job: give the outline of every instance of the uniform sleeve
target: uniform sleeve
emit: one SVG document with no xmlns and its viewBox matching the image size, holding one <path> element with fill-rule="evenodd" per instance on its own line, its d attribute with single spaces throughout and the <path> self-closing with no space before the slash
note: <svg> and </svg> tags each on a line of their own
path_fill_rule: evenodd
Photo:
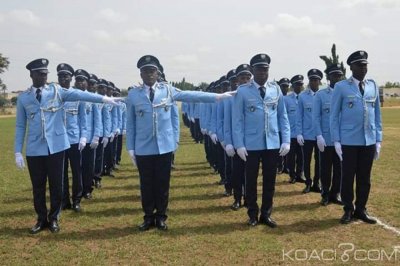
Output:
<svg viewBox="0 0 400 266">
<path fill-rule="evenodd" d="M 115 134 L 117 130 L 118 126 L 118 119 L 119 121 L 118 112 L 118 108 L 117 106 L 113 106 L 112 109 L 111 116 L 111 120 L 112 126 L 111 133 L 114 133 Z"/>
<path fill-rule="evenodd" d="M 173 87 L 170 87 L 171 89 L 172 96 L 174 100 L 174 101 L 193 102 L 216 102 L 216 95 L 215 93 L 211 93 L 198 91 L 182 91 L 177 89 Z"/>
<path fill-rule="evenodd" d="M 376 141 L 378 142 L 382 142 L 383 136 L 382 124 L 381 115 L 380 102 L 379 93 L 377 93 L 377 95 L 375 103 L 375 117 L 376 135 Z"/>
<path fill-rule="evenodd" d="M 312 122 L 312 126 L 315 136 L 322 135 L 321 122 L 321 97 L 319 93 L 317 93 L 313 99 L 313 103 Z"/>
<path fill-rule="evenodd" d="M 135 138 L 136 128 L 135 130 L 136 124 L 135 108 L 134 106 L 130 100 L 130 97 L 128 96 L 127 100 L 126 121 L 127 119 L 126 126 L 126 149 L 129 150 L 135 150 Z"/>
<path fill-rule="evenodd" d="M 330 123 L 330 130 L 332 141 L 333 142 L 340 142 L 340 118 L 342 102 L 341 89 L 339 85 L 338 87 L 338 83 L 337 83 L 334 88 L 331 100 L 331 104 Z"/>
<path fill-rule="evenodd" d="M 232 99 L 227 99 L 224 103 L 224 120 L 223 125 L 224 137 L 224 141 L 225 145 L 231 145 L 233 144 L 232 135 Z"/>
<path fill-rule="evenodd" d="M 110 137 L 111 133 L 111 114 L 107 105 L 105 105 L 102 109 L 102 113 L 103 131 L 103 136 L 106 137 Z"/>
<path fill-rule="evenodd" d="M 80 135 L 81 139 L 82 137 L 86 138 L 87 141 L 88 139 L 87 122 L 87 115 L 85 109 L 86 102 L 79 102 L 78 111 L 79 121 L 80 131 Z"/>
<path fill-rule="evenodd" d="M 240 148 L 245 147 L 244 138 L 244 100 L 241 91 L 239 90 L 235 96 L 234 99 L 232 119 L 233 139 L 234 146 L 236 149 Z"/>
<path fill-rule="evenodd" d="M 101 127 L 102 122 L 102 118 L 101 113 L 96 103 L 92 105 L 93 119 L 93 123 L 94 131 L 93 136 L 97 136 L 98 137 L 102 136 Z"/>
<path fill-rule="evenodd" d="M 217 104 L 215 103 L 213 103 L 212 106 L 210 120 L 210 127 L 209 131 L 216 134 L 217 128 Z"/>
<path fill-rule="evenodd" d="M 92 93 L 87 91 L 82 91 L 74 88 L 64 89 L 60 87 L 56 87 L 63 101 L 84 101 L 91 102 L 102 103 L 103 96 L 99 94 Z"/>
<path fill-rule="evenodd" d="M 224 104 L 225 100 L 218 102 L 217 107 L 217 126 L 216 131 L 218 139 L 220 142 L 224 142 Z"/>
<path fill-rule="evenodd" d="M 296 115 L 296 134 L 294 135 L 302 135 L 303 133 L 303 118 L 304 112 L 303 101 L 301 95 L 299 95 L 298 99 L 298 103 Z"/>
<path fill-rule="evenodd" d="M 280 91 L 279 101 L 278 99 L 278 105 L 277 109 L 278 113 L 279 128 L 281 133 L 282 139 L 282 143 L 289 143 L 290 145 L 290 125 L 283 97 L 283 95 Z"/>
<path fill-rule="evenodd" d="M 175 143 L 179 143 L 180 135 L 180 127 L 179 114 L 179 110 L 177 105 L 175 104 L 177 103 L 173 103 L 173 104 L 171 107 L 171 114 L 173 131 L 174 133 Z"/>
<path fill-rule="evenodd" d="M 17 101 L 16 122 L 14 149 L 15 153 L 20 152 L 18 153 L 22 153 L 22 152 L 24 141 L 26 131 L 26 127 L 27 119 L 26 113 L 20 98 L 22 96 L 19 96 Z"/>
</svg>

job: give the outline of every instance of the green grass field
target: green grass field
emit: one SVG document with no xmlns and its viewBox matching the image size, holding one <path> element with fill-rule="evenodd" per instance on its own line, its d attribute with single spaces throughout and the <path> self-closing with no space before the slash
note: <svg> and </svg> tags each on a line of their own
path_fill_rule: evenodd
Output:
<svg viewBox="0 0 400 266">
<path fill-rule="evenodd" d="M 155 230 L 140 233 L 136 226 L 142 222 L 138 175 L 124 150 L 122 165 L 115 178 L 103 177 L 103 188 L 94 191 L 94 199 L 82 201 L 83 212 L 79 214 L 68 211 L 63 211 L 60 222 L 61 230 L 57 235 L 46 231 L 33 236 L 27 231 L 35 222 L 36 216 L 33 208 L 31 185 L 27 169 L 20 171 L 15 168 L 13 146 L 15 118 L 0 118 L 0 182 L 1 186 L 0 197 L 0 265 L 106 265 L 113 264 L 134 265 L 158 265 L 162 264 L 183 265 L 277 265 L 320 264 L 325 263 L 337 265 L 346 264 L 351 265 L 400 264 L 400 251 L 393 253 L 393 246 L 400 246 L 400 236 L 378 225 L 370 225 L 358 222 L 343 226 L 338 223 L 343 210 L 335 204 L 324 207 L 319 206 L 320 197 L 317 193 L 301 194 L 302 184 L 288 184 L 288 175 L 278 175 L 273 216 L 279 226 L 274 230 L 262 225 L 250 229 L 246 224 L 247 217 L 245 208 L 235 212 L 229 209 L 232 199 L 222 197 L 223 188 L 214 183 L 219 180 L 205 163 L 203 146 L 192 142 L 186 128 L 182 130 L 180 147 L 176 157 L 176 170 L 172 172 L 168 223 L 169 229 L 166 233 Z M 372 187 L 368 207 L 370 213 L 390 225 L 400 229 L 400 165 L 397 161 L 400 157 L 400 109 L 385 108 L 383 112 L 384 128 L 384 141 L 380 160 L 375 162 L 373 169 Z M 342 243 L 354 244 L 354 250 L 349 250 L 351 246 Z M 282 253 L 292 251 L 287 257 Z"/>
</svg>

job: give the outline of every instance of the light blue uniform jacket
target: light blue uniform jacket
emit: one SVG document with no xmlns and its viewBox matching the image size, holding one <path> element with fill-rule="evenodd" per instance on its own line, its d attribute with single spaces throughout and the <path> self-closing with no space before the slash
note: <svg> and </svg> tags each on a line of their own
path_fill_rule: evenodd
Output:
<svg viewBox="0 0 400 266">
<path fill-rule="evenodd" d="M 295 138 L 297 137 L 296 132 L 296 119 L 298 107 L 298 99 L 296 99 L 296 95 L 295 93 L 291 93 L 285 96 L 284 95 L 284 100 L 287 113 L 290 125 L 290 136 L 291 138 Z"/>
<path fill-rule="evenodd" d="M 312 119 L 313 127 L 315 134 L 315 136 L 322 135 L 324 139 L 327 146 L 333 146 L 333 142 L 331 141 L 330 126 L 330 113 L 331 115 L 330 108 L 333 91 L 332 87 L 327 87 L 327 88 L 319 90 L 314 97 L 313 108 L 313 115 Z"/>
<path fill-rule="evenodd" d="M 75 144 L 79 143 L 81 137 L 88 138 L 87 129 L 87 122 L 85 110 L 85 103 L 78 101 L 76 102 L 65 102 L 64 104 L 66 129 L 70 144 Z"/>
<path fill-rule="evenodd" d="M 313 101 L 314 97 L 313 93 L 309 87 L 307 89 L 300 93 L 298 99 L 298 107 L 296 119 L 296 135 L 303 135 L 304 140 L 316 140 L 314 131 L 312 123 L 312 117 Z"/>
</svg>

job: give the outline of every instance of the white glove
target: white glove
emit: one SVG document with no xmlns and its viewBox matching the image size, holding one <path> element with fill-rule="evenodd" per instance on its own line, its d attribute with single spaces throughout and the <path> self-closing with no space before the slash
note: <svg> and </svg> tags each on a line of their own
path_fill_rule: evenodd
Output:
<svg viewBox="0 0 400 266">
<path fill-rule="evenodd" d="M 231 97 L 237 93 L 237 91 L 228 91 L 230 92 L 226 92 L 221 94 L 216 94 L 216 100 L 219 101 L 223 99 Z"/>
<path fill-rule="evenodd" d="M 229 157 L 233 157 L 235 153 L 234 147 L 230 144 L 229 144 L 225 146 L 225 150 L 226 152 Z"/>
<path fill-rule="evenodd" d="M 112 133 L 109 139 L 109 143 L 112 143 L 114 139 L 115 135 L 116 134 Z"/>
<path fill-rule="evenodd" d="M 122 135 L 126 135 L 126 131 L 125 128 L 122 132 Z"/>
<path fill-rule="evenodd" d="M 303 146 L 304 144 L 304 140 L 303 135 L 297 135 L 297 141 L 300 146 Z"/>
<path fill-rule="evenodd" d="M 99 138 L 98 136 L 94 136 L 90 145 L 91 150 L 92 149 L 96 149 L 99 143 Z"/>
<path fill-rule="evenodd" d="M 334 142 L 334 144 L 335 150 L 341 162 L 342 161 L 343 161 L 342 153 L 342 149 L 341 144 L 340 142 Z"/>
<path fill-rule="evenodd" d="M 134 150 L 128 150 L 129 155 L 134 166 L 138 165 L 136 163 L 136 158 L 134 152 Z"/>
<path fill-rule="evenodd" d="M 216 144 L 217 144 L 218 139 L 216 134 L 211 134 L 211 136 L 210 136 L 213 143 Z"/>
<path fill-rule="evenodd" d="M 208 134 L 207 133 L 207 130 L 205 129 L 201 129 L 201 133 L 204 135 Z"/>
<path fill-rule="evenodd" d="M 103 147 L 104 149 L 106 147 L 109 142 L 109 139 L 107 137 L 103 137 L 102 141 Z"/>
<path fill-rule="evenodd" d="M 322 135 L 318 135 L 317 138 L 317 143 L 318 149 L 321 151 L 319 152 L 324 152 L 324 148 L 326 147 L 326 143 Z"/>
<path fill-rule="evenodd" d="M 195 120 L 192 116 L 191 118 L 191 122 L 195 123 Z"/>
<path fill-rule="evenodd" d="M 280 148 L 279 153 L 280 156 L 284 156 L 288 154 L 290 150 L 290 143 L 282 143 Z"/>
<path fill-rule="evenodd" d="M 240 147 L 242 148 L 238 148 L 237 151 L 238 156 L 244 161 L 248 160 L 246 158 L 247 155 L 248 157 L 248 155 L 247 151 L 245 147 Z"/>
<path fill-rule="evenodd" d="M 21 170 L 25 168 L 25 165 L 23 157 L 21 153 L 17 152 L 16 154 L 15 152 L 15 159 L 16 165 L 20 170 L 21 168 Z"/>
<path fill-rule="evenodd" d="M 113 97 L 103 96 L 102 101 L 105 103 L 110 104 L 115 106 L 119 106 L 119 102 L 123 100 L 123 98 L 119 97 Z"/>
<path fill-rule="evenodd" d="M 121 132 L 119 128 L 117 128 L 116 131 L 116 135 L 120 135 Z"/>
<path fill-rule="evenodd" d="M 208 134 L 211 138 L 212 133 L 213 135 L 212 131 L 208 131 L 207 136 Z"/>
<path fill-rule="evenodd" d="M 376 142 L 376 149 L 374 157 L 374 160 L 378 160 L 380 156 L 381 144 L 381 142 Z"/>
<path fill-rule="evenodd" d="M 225 145 L 223 141 L 220 142 L 220 143 L 223 149 L 225 149 Z"/>
<path fill-rule="evenodd" d="M 81 137 L 78 145 L 78 150 L 81 151 L 85 148 L 87 141 L 88 140 L 84 137 Z"/>
</svg>

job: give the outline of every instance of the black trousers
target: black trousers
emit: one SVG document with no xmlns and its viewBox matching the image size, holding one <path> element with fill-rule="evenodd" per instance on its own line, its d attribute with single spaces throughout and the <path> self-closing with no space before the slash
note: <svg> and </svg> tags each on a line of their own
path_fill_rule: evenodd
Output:
<svg viewBox="0 0 400 266">
<path fill-rule="evenodd" d="M 82 151 L 82 175 L 83 191 L 83 195 L 89 193 L 91 193 L 93 189 L 93 180 L 95 167 L 95 163 L 96 149 L 94 149 L 90 148 L 90 144 L 87 144 L 83 150 Z"/>
<path fill-rule="evenodd" d="M 119 135 L 115 136 L 113 141 L 112 143 L 111 152 L 112 164 L 112 168 L 110 169 L 114 169 L 116 164 L 117 149 L 118 145 L 118 136 Z"/>
<path fill-rule="evenodd" d="M 236 154 L 235 154 L 232 160 L 233 160 L 232 165 L 233 163 L 232 176 L 232 184 L 234 197 L 235 201 L 240 201 L 242 197 L 245 193 L 245 161 L 244 161 Z"/>
<path fill-rule="evenodd" d="M 223 148 L 224 153 L 225 163 L 225 189 L 226 191 L 231 193 L 232 191 L 232 180 L 233 162 L 233 158 L 228 156 Z"/>
<path fill-rule="evenodd" d="M 201 132 L 200 123 L 199 118 L 195 118 L 195 127 L 196 137 L 196 141 L 201 143 L 203 140 L 203 136 Z"/>
<path fill-rule="evenodd" d="M 364 211 L 368 200 L 371 184 L 371 172 L 375 150 L 375 145 L 363 146 L 354 146 L 342 145 L 343 158 L 342 165 L 342 173 L 341 196 L 345 211 L 354 211 L 353 198 L 354 200 L 354 193 L 353 189 L 354 177 L 356 180 L 356 192 L 355 209 L 358 211 Z"/>
<path fill-rule="evenodd" d="M 218 170 L 221 180 L 222 181 L 226 181 L 225 162 L 225 152 L 220 143 L 221 142 L 217 142 L 217 144 L 215 144 L 211 143 L 214 145 L 217 157 L 217 162 Z"/>
<path fill-rule="evenodd" d="M 195 122 L 194 124 L 190 119 L 189 122 L 189 126 L 191 134 L 192 139 L 196 140 L 195 126 Z"/>
<path fill-rule="evenodd" d="M 119 164 L 121 160 L 122 151 L 123 141 L 123 135 L 121 134 L 119 135 L 118 136 L 117 142 L 116 157 L 116 163 Z"/>
<path fill-rule="evenodd" d="M 104 149 L 104 153 L 103 158 L 104 156 L 103 163 L 103 173 L 107 175 L 111 173 L 112 167 L 112 156 L 113 152 L 112 152 L 114 144 L 115 139 L 113 142 L 109 142 L 105 148 Z"/>
<path fill-rule="evenodd" d="M 320 174 L 319 165 L 319 151 L 315 140 L 305 140 L 304 142 L 304 146 L 302 147 L 303 153 L 304 170 L 304 174 L 306 179 L 306 185 L 319 185 Z M 311 160 L 313 152 L 314 150 L 314 177 L 312 181 L 311 177 Z"/>
<path fill-rule="evenodd" d="M 144 212 L 144 220 L 151 221 L 155 219 L 158 220 L 166 220 L 167 218 L 166 212 L 168 205 L 170 181 L 172 152 L 159 155 L 146 155 L 144 156 L 136 155 L 136 159 L 140 177 L 140 183 L 142 207 Z"/>
<path fill-rule="evenodd" d="M 47 221 L 58 220 L 61 210 L 63 191 L 64 151 L 44 156 L 28 156 L 26 157 L 33 190 L 34 207 L 38 217 L 38 221 Z M 50 209 L 49 213 L 47 212 L 46 201 L 46 186 L 47 178 L 49 182 L 50 200 Z"/>
<path fill-rule="evenodd" d="M 100 137 L 99 140 L 99 144 L 97 148 L 96 147 L 95 163 L 94 180 L 98 180 L 97 181 L 101 180 L 101 176 L 103 169 L 103 164 L 104 148 L 102 142 L 103 137 Z"/>
<path fill-rule="evenodd" d="M 72 178 L 72 199 L 73 203 L 78 203 L 81 201 L 83 190 L 83 185 L 81 167 L 81 153 L 78 148 L 79 144 L 71 144 L 69 149 L 65 150 L 64 170 L 63 200 L 63 204 L 67 204 L 70 202 L 69 181 L 68 171 L 69 165 L 71 166 Z"/>
<path fill-rule="evenodd" d="M 341 169 L 340 160 L 336 153 L 334 146 L 328 146 L 324 148 L 324 152 L 319 152 L 320 159 L 320 163 L 321 179 L 322 190 L 321 194 L 323 198 L 328 197 L 333 198 L 331 197 L 336 197 L 337 194 L 340 193 Z"/>
<path fill-rule="evenodd" d="M 291 138 L 290 149 L 290 150 L 287 156 L 289 173 L 290 177 L 293 178 L 299 179 L 302 177 L 303 171 L 303 156 L 301 147 L 298 143 L 296 138 Z"/>
<path fill-rule="evenodd" d="M 257 218 L 259 211 L 259 207 L 257 203 L 257 181 L 260 161 L 262 164 L 262 169 L 263 183 L 262 194 L 261 217 L 266 217 L 270 216 L 272 212 L 273 198 L 275 189 L 276 173 L 276 166 L 279 154 L 279 149 L 274 149 L 272 150 L 248 151 L 248 155 L 247 160 L 245 165 L 246 173 L 246 200 L 248 208 L 248 216 L 251 218 Z"/>
</svg>

